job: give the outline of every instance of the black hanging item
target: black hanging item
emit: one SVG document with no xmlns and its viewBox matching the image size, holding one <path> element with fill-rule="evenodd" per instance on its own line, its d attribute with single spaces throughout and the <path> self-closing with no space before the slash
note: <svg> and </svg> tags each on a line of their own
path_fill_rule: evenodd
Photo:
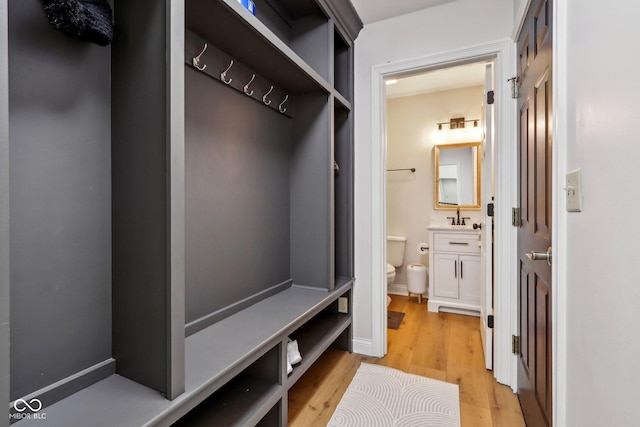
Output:
<svg viewBox="0 0 640 427">
<path fill-rule="evenodd" d="M 57 28 L 66 33 L 78 39 L 92 42 L 101 46 L 105 46 L 111 43 L 113 37 L 112 8 L 106 0 L 45 0 L 44 10 L 49 22 Z"/>
</svg>

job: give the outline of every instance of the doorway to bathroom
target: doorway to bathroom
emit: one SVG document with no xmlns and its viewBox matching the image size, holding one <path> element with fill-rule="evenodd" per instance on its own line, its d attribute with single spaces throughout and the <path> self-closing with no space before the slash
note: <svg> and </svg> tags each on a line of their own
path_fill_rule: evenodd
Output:
<svg viewBox="0 0 640 427">
<path fill-rule="evenodd" d="M 514 333 L 515 309 L 517 302 L 517 291 L 512 285 L 517 279 L 515 251 L 517 247 L 515 228 L 511 224 L 511 209 L 517 201 L 517 180 L 513 180 L 517 148 L 510 143 L 515 139 L 515 103 L 511 96 L 510 85 L 506 82 L 515 72 L 512 59 L 515 54 L 513 41 L 505 40 L 408 60 L 384 63 L 371 68 L 371 139 L 367 143 L 370 147 L 371 156 L 364 165 L 371 165 L 361 175 L 371 186 L 370 214 L 371 226 L 367 228 L 369 245 L 361 248 L 359 258 L 361 265 L 371 262 L 373 269 L 371 279 L 371 342 L 355 342 L 364 353 L 381 357 L 387 354 L 387 271 L 386 236 L 391 234 L 387 231 L 386 210 L 387 202 L 386 169 L 393 169 L 387 159 L 387 141 L 386 80 L 413 76 L 433 71 L 481 62 L 494 62 L 494 83 L 495 141 L 493 159 L 495 203 L 494 230 L 494 294 L 492 299 L 495 315 L 493 334 L 494 349 L 493 374 L 499 383 L 510 385 L 515 391 L 514 373 L 516 369 L 515 357 L 511 353 L 511 338 Z M 438 131 L 437 124 L 431 123 L 430 132 Z M 407 244 L 407 251 L 416 251 Z"/>
<path fill-rule="evenodd" d="M 484 59 L 479 61 L 409 75 L 391 76 L 385 79 L 386 142 L 385 207 L 387 278 L 387 305 L 391 304 L 393 295 L 410 295 L 409 303 L 424 305 L 426 310 L 429 286 L 436 287 L 429 255 L 429 228 L 436 226 L 449 227 L 453 220 L 472 237 L 478 237 L 482 250 L 475 248 L 478 260 L 466 266 L 482 265 L 472 271 L 476 277 L 464 283 L 472 283 L 474 288 L 466 290 L 473 296 L 470 310 L 457 311 L 466 315 L 479 316 L 487 369 L 492 369 L 493 347 L 492 331 L 486 323 L 487 315 L 493 314 L 492 221 L 483 208 L 493 197 L 493 59 Z M 458 260 L 454 272 L 448 272 L 458 278 Z M 465 263 L 460 261 L 460 274 Z"/>
<path fill-rule="evenodd" d="M 398 259 L 398 251 L 404 249 L 404 253 L 395 269 L 395 282 L 389 285 L 389 294 L 407 295 L 407 267 L 417 264 L 428 265 L 427 240 L 427 227 L 432 224 L 448 224 L 456 214 L 457 202 L 475 187 L 477 178 L 469 163 L 455 157 L 441 159 L 439 181 L 435 182 L 434 149 L 435 145 L 481 142 L 485 133 L 486 121 L 484 117 L 487 60 L 471 64 L 456 66 L 405 77 L 386 79 L 386 202 L 385 211 L 387 238 L 387 261 Z M 481 209 L 465 210 L 462 216 L 469 218 L 466 222 L 479 224 L 483 220 Z M 440 202 L 451 207 L 435 208 L 436 183 L 439 188 Z M 404 247 L 396 244 L 397 238 L 407 238 Z M 464 120 L 452 128 L 451 119 Z M 493 190 L 482 188 L 482 193 Z"/>
</svg>

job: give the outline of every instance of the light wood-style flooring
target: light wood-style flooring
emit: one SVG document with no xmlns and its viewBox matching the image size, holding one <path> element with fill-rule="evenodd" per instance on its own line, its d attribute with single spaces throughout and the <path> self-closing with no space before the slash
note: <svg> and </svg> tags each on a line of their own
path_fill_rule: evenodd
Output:
<svg viewBox="0 0 640 427">
<path fill-rule="evenodd" d="M 361 362 L 384 365 L 410 373 L 458 384 L 460 388 L 461 416 L 462 427 L 516 427 L 525 426 L 517 397 L 509 387 L 497 383 L 490 371 L 485 370 L 478 318 L 453 314 L 427 312 L 425 300 L 419 306 L 416 298 L 394 296 L 389 310 L 405 312 L 405 316 L 399 330 L 388 330 L 388 355 L 380 359 L 330 349 L 309 369 L 290 391 L 288 413 L 290 426 L 299 427 L 326 426 Z"/>
</svg>

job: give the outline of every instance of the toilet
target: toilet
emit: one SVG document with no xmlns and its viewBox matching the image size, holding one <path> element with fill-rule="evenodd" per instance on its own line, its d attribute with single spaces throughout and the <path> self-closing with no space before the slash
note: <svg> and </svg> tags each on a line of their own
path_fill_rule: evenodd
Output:
<svg viewBox="0 0 640 427">
<path fill-rule="evenodd" d="M 402 266 L 404 259 L 404 254 L 406 242 L 406 237 L 402 236 L 387 236 L 387 283 L 388 287 L 393 284 L 396 276 L 396 268 Z M 387 306 L 391 302 L 391 298 L 388 295 L 387 302 Z"/>
</svg>

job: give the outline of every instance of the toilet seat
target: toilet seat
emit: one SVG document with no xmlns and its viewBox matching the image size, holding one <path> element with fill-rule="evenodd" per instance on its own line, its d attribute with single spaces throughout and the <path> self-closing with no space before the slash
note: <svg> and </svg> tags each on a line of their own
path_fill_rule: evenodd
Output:
<svg viewBox="0 0 640 427">
<path fill-rule="evenodd" d="M 387 263 L 387 284 L 388 286 L 392 284 L 395 280 L 396 272 L 395 267 L 391 264 Z"/>
<path fill-rule="evenodd" d="M 392 264 L 388 263 L 387 264 L 387 274 L 395 273 L 395 268 Z"/>
</svg>

